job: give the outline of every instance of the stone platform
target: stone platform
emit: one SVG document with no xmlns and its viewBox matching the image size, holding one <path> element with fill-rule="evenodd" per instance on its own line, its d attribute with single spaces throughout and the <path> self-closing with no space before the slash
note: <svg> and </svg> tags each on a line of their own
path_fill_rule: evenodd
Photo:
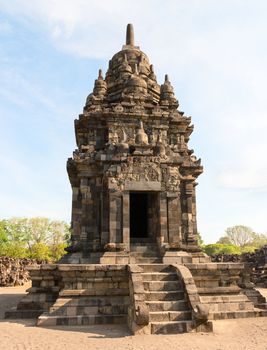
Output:
<svg viewBox="0 0 267 350">
<path fill-rule="evenodd" d="M 261 303 L 261 308 L 255 307 L 258 298 L 249 300 L 253 287 L 248 294 L 246 289 L 240 287 L 240 273 L 243 268 L 243 264 L 228 263 L 167 264 L 161 263 L 140 263 L 136 264 L 107 265 L 101 264 L 47 264 L 29 268 L 32 283 L 32 287 L 18 305 L 16 310 L 12 310 L 6 313 L 6 318 L 27 318 L 37 317 L 37 326 L 111 324 L 127 324 L 134 334 L 140 334 L 178 333 L 196 331 L 212 331 L 212 320 L 228 318 L 267 316 L 266 301 Z"/>
</svg>

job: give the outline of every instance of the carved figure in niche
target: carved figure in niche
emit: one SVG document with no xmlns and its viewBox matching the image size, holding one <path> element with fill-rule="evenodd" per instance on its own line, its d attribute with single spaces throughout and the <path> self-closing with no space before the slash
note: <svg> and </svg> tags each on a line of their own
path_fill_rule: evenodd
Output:
<svg viewBox="0 0 267 350">
<path fill-rule="evenodd" d="M 119 137 L 116 129 L 114 128 L 115 129 L 110 129 L 109 134 L 109 140 L 108 144 L 111 145 L 117 145 L 119 141 Z"/>
<path fill-rule="evenodd" d="M 157 141 L 156 145 L 154 149 L 154 154 L 158 156 L 162 159 L 166 159 L 168 158 L 166 154 L 166 149 L 164 143 L 162 141 L 162 134 L 159 132 L 158 134 Z"/>
<path fill-rule="evenodd" d="M 135 136 L 134 129 L 129 127 L 127 129 L 126 127 L 124 128 L 120 127 L 116 129 L 117 134 L 120 142 L 126 138 L 128 144 L 133 144 L 134 142 Z"/>
<path fill-rule="evenodd" d="M 143 125 L 143 123 L 140 119 L 139 125 L 139 129 L 137 131 L 135 138 L 135 143 L 138 144 L 143 145 L 141 144 L 145 145 L 148 145 L 148 137 L 144 130 Z"/>
<path fill-rule="evenodd" d="M 114 111 L 118 113 L 122 113 L 124 110 L 123 106 L 121 104 L 117 104 L 114 108 Z"/>
<path fill-rule="evenodd" d="M 129 149 L 129 145 L 127 141 L 127 136 L 123 128 L 122 130 L 122 135 L 120 139 L 119 140 L 118 146 L 118 150 L 123 153 L 127 153 Z"/>
<path fill-rule="evenodd" d="M 160 180 L 160 171 L 157 167 L 147 166 L 149 167 L 145 167 L 145 177 L 146 181 L 155 181 L 159 182 Z"/>
</svg>

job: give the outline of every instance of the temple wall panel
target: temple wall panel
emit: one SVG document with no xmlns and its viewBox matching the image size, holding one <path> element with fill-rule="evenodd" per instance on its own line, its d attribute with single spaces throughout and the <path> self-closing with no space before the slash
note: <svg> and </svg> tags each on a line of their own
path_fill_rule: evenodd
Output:
<svg viewBox="0 0 267 350">
<path fill-rule="evenodd" d="M 122 198 L 121 193 L 112 193 L 112 191 L 109 195 L 109 242 L 112 243 L 121 243 L 122 241 Z"/>
<path fill-rule="evenodd" d="M 179 197 L 169 197 L 167 198 L 168 202 L 168 233 L 169 243 L 176 243 L 180 242 L 180 234 L 181 214 Z"/>
</svg>

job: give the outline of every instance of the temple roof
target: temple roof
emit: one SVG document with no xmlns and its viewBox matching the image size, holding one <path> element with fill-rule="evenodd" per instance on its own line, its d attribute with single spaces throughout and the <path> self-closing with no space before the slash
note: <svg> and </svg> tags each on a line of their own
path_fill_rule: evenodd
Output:
<svg viewBox="0 0 267 350">
<path fill-rule="evenodd" d="M 109 66 L 104 79 L 101 72 L 95 82 L 93 93 L 89 95 L 86 102 L 86 106 L 103 103 L 130 102 L 143 102 L 155 104 L 166 105 L 174 108 L 178 108 L 178 102 L 174 96 L 173 89 L 168 78 L 165 81 L 161 86 L 157 83 L 157 79 L 154 70 L 153 65 L 151 65 L 147 56 L 138 46 L 135 46 L 134 39 L 134 30 L 132 24 L 128 24 L 126 31 L 126 42 L 121 51 L 116 53 L 109 62 Z"/>
</svg>

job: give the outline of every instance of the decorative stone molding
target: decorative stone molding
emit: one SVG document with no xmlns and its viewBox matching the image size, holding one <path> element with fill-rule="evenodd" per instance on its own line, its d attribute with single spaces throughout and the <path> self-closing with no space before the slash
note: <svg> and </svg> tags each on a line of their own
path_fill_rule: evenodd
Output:
<svg viewBox="0 0 267 350">
<path fill-rule="evenodd" d="M 129 276 L 130 305 L 128 309 L 128 325 L 134 334 L 141 333 L 149 333 L 148 327 L 149 323 L 149 310 L 147 305 L 145 301 L 145 294 L 141 272 L 142 272 L 142 268 L 136 265 L 127 265 Z"/>
<path fill-rule="evenodd" d="M 182 280 L 184 284 L 185 289 L 188 296 L 189 305 L 191 306 L 192 311 L 192 315 L 197 325 L 204 323 L 208 321 L 209 310 L 208 305 L 205 305 L 201 303 L 200 297 L 193 277 L 190 271 L 187 267 L 182 265 L 174 264 L 174 268 L 176 269 L 177 273 Z"/>
</svg>

